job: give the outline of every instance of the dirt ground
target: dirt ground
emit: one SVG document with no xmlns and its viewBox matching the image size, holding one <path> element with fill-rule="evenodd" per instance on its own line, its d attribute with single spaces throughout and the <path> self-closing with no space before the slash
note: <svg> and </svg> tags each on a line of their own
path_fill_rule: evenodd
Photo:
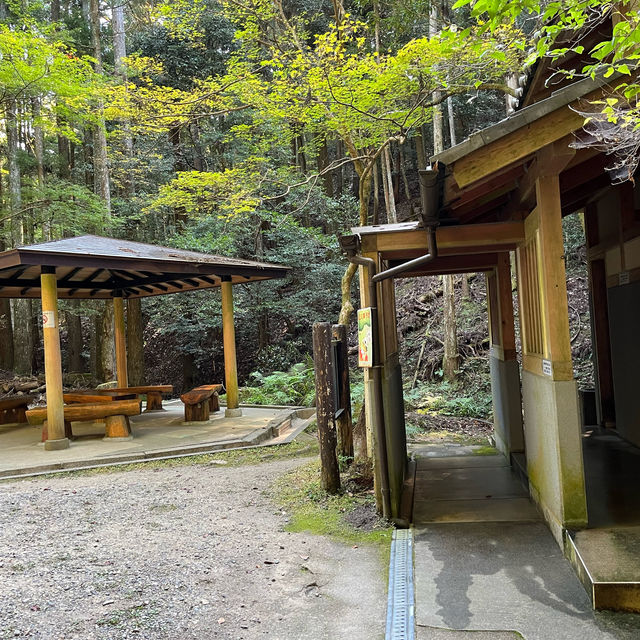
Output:
<svg viewBox="0 0 640 640">
<path fill-rule="evenodd" d="M 316 535 L 285 532 L 287 516 L 269 498 L 272 481 L 305 460 L 297 459 L 234 468 L 213 464 L 111 472 L 97 475 L 78 475 L 0 483 L 0 638 L 81 639 L 250 639 L 367 640 L 384 637 L 387 567 L 379 548 L 345 545 Z"/>
</svg>

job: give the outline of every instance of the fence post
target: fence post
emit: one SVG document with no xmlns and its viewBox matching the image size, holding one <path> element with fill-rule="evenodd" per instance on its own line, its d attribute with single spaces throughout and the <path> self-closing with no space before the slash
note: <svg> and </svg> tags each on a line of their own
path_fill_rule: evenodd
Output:
<svg viewBox="0 0 640 640">
<path fill-rule="evenodd" d="M 321 481 L 323 489 L 330 493 L 336 494 L 340 488 L 340 480 L 336 448 L 336 434 L 334 414 L 334 400 L 333 379 L 331 367 L 332 333 L 330 323 L 314 323 L 313 328 L 313 347 L 316 383 L 316 401 L 317 423 L 321 464 Z"/>
<path fill-rule="evenodd" d="M 348 358 L 348 350 L 346 325 L 337 324 L 332 327 L 333 340 L 337 342 L 337 355 L 335 364 L 337 368 L 337 379 L 339 387 L 338 394 L 339 402 L 337 407 L 341 412 L 337 419 L 338 449 L 339 455 L 348 458 L 353 458 L 354 452 L 351 399 L 350 394 L 350 376 Z"/>
</svg>

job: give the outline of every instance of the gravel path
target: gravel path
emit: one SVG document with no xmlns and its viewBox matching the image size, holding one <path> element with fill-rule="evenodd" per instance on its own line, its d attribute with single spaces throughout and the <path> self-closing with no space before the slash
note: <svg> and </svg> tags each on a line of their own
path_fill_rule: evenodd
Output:
<svg viewBox="0 0 640 640">
<path fill-rule="evenodd" d="M 259 638 L 284 639 L 370 640 L 384 637 L 386 567 L 377 548 L 356 548 L 313 535 L 283 532 L 288 517 L 268 499 L 269 488 L 275 478 L 304 461 L 287 460 L 252 466 L 228 468 L 212 464 L 30 480 L 0 484 L 0 638 L 81 639 L 108 639 L 138 638 L 182 640 L 216 638 L 251 640 Z"/>
</svg>

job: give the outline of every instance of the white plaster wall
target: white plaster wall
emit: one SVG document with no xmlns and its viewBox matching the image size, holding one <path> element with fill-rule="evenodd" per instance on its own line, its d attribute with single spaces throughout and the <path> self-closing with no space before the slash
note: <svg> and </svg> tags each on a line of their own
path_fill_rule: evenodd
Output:
<svg viewBox="0 0 640 640">
<path fill-rule="evenodd" d="M 563 528 L 585 526 L 587 519 L 577 387 L 576 381 L 556 381 L 523 370 L 522 381 L 527 468 L 532 496 L 539 504 L 556 538 L 560 543 Z"/>
</svg>

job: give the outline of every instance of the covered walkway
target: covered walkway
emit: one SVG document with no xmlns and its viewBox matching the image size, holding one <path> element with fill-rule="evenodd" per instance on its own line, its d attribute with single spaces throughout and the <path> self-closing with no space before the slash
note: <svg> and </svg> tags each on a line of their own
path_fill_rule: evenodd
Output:
<svg viewBox="0 0 640 640">
<path fill-rule="evenodd" d="M 594 612 L 589 597 L 543 521 L 520 480 L 503 456 L 473 455 L 473 448 L 458 447 L 462 455 L 455 455 L 455 448 L 431 445 L 414 449 L 413 456 L 417 464 L 414 516 L 417 640 L 462 640 L 467 637 L 482 640 L 591 640 L 634 639 L 640 637 L 640 620 L 637 615 Z"/>
</svg>

